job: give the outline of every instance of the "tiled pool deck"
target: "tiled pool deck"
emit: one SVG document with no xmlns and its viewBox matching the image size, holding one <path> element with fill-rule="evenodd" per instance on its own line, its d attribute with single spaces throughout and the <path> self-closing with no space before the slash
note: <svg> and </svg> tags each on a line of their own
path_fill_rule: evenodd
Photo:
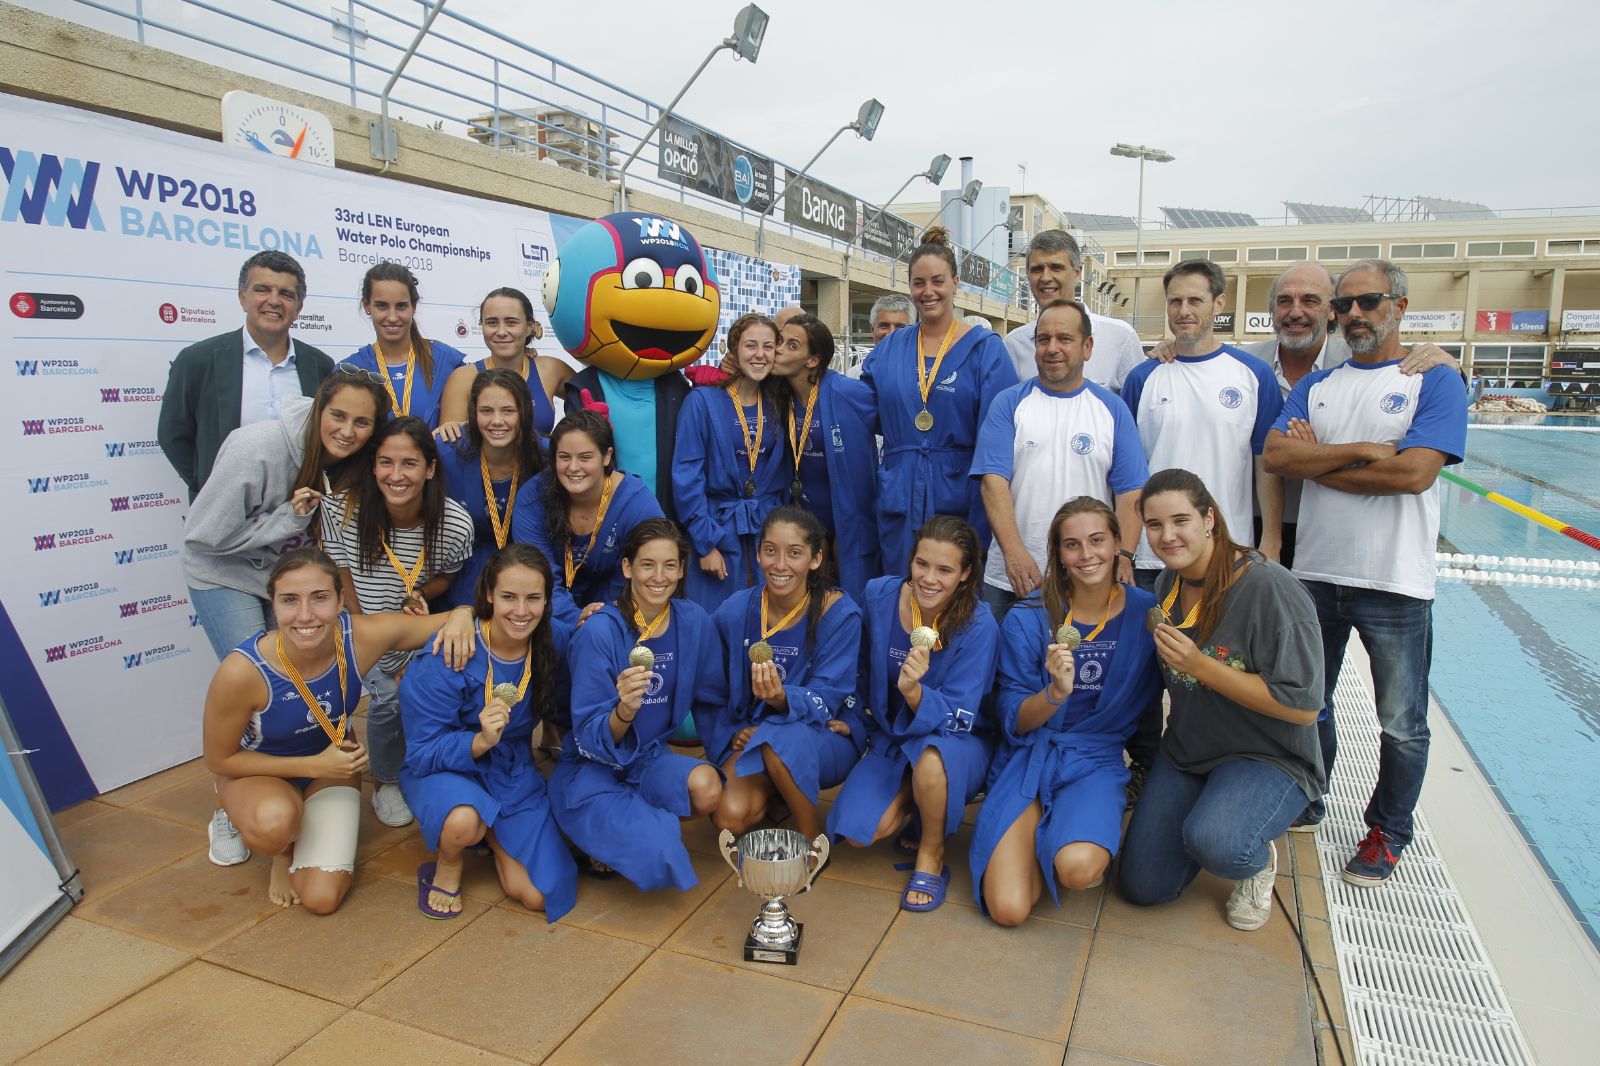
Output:
<svg viewBox="0 0 1600 1066">
<path fill-rule="evenodd" d="M 210 779 L 197 760 L 62 812 L 56 818 L 88 892 L 84 901 L 0 985 L 0 1061 L 38 1063 L 485 1063 L 856 1063 L 908 1058 L 956 1063 L 1306 1064 L 1338 1061 L 1344 1019 L 1315 851 L 1309 838 L 1281 842 L 1278 895 L 1307 934 L 1312 970 L 1282 909 L 1257 933 L 1235 932 L 1221 916 L 1230 885 L 1205 875 L 1177 905 L 1141 912 L 1104 889 L 1066 895 L 1059 911 L 1046 899 L 1022 928 L 1001 929 L 977 913 L 965 867 L 971 820 L 951 842 L 953 879 L 947 904 L 929 915 L 901 911 L 893 850 L 840 848 L 813 893 L 791 903 L 807 934 L 796 968 L 743 963 L 742 937 L 758 906 L 717 856 L 709 823 L 685 828 L 701 883 L 691 892 L 641 894 L 622 881 L 582 881 L 577 909 L 553 927 L 502 896 L 489 861 L 469 854 L 463 917 L 442 923 L 418 915 L 413 871 L 426 857 L 416 828 L 385 829 L 365 806 L 356 886 L 342 910 L 329 919 L 274 908 L 265 900 L 266 859 L 223 870 L 206 861 L 204 829 L 212 802 Z M 1333 1006 L 1332 1027 L 1309 980 L 1314 972 Z"/>
</svg>

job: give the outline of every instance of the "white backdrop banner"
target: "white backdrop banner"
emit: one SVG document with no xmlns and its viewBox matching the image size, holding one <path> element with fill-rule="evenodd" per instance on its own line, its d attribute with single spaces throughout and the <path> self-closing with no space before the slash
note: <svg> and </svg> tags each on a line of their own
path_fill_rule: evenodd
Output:
<svg viewBox="0 0 1600 1066">
<path fill-rule="evenodd" d="M 483 357 L 476 309 L 486 291 L 508 284 L 528 292 L 546 329 L 541 354 L 561 355 L 538 297 L 544 270 L 579 220 L 304 164 L 65 107 L 0 95 L 0 265 L 8 287 L 1 334 L 11 386 L 0 391 L 0 430 L 11 442 L 0 465 L 0 506 L 7 508 L 3 543 L 10 563 L 0 574 L 0 682 L 23 736 L 42 749 L 33 764 L 53 807 L 116 787 L 198 754 L 203 693 L 216 664 L 188 598 L 178 559 L 187 495 L 156 444 L 156 422 L 170 361 L 183 346 L 243 325 L 236 293 L 239 267 L 256 250 L 279 249 L 297 257 L 307 272 L 309 295 L 293 335 L 340 360 L 374 337 L 357 299 L 363 272 L 380 258 L 405 262 L 420 280 L 419 324 L 425 335 Z M 741 257 L 751 290 L 745 309 L 775 310 L 798 293 L 799 270 Z"/>
</svg>

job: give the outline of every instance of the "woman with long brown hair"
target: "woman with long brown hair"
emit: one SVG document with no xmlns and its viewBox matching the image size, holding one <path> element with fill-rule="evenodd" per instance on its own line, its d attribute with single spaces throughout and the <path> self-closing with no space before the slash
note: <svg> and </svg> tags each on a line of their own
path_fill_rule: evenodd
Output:
<svg viewBox="0 0 1600 1066">
<path fill-rule="evenodd" d="M 1231 538 L 1223 513 L 1205 484 L 1188 470 L 1168 469 L 1154 474 L 1142 490 L 1139 506 L 1149 544 L 1167 568 L 1157 579 L 1150 621 L 1172 705 L 1160 748 L 1126 833 L 1118 875 L 1122 895 L 1137 906 L 1175 901 L 1202 868 L 1236 884 L 1225 910 L 1229 924 L 1244 931 L 1259 928 L 1270 918 L 1277 857 L 1274 844 L 1310 801 L 1323 795 L 1325 776 L 1315 724 L 1323 703 L 1324 668 L 1319 623 L 1310 596 L 1288 571 Z"/>
<path fill-rule="evenodd" d="M 1146 616 L 1155 603 L 1152 594 L 1115 580 L 1122 531 L 1115 511 L 1094 496 L 1078 496 L 1059 507 L 1049 526 L 1045 571 L 1039 592 L 1016 602 L 1001 625 L 997 718 L 1002 736 L 969 852 L 975 895 L 981 907 L 1000 925 L 1017 925 L 1026 919 L 1047 885 L 1058 904 L 1057 883 L 1074 891 L 1098 886 L 1120 843 L 1127 772 L 1121 750 L 1144 708 L 1160 698 L 1161 679 Z"/>
<path fill-rule="evenodd" d="M 360 299 L 362 311 L 370 318 L 376 338 L 340 363 L 377 373 L 389 395 L 393 414 L 419 417 L 433 430 L 439 425 L 441 400 L 448 377 L 466 361 L 462 352 L 440 341 L 425 339 L 415 317 L 421 298 L 416 276 L 401 263 L 385 260 L 372 265 L 363 276 Z"/>
<path fill-rule="evenodd" d="M 928 911 L 943 904 L 950 868 L 943 863 L 946 837 L 960 829 L 964 809 L 983 786 L 994 744 L 988 705 L 994 678 L 998 632 L 992 613 L 979 601 L 979 544 L 976 531 L 961 518 L 936 514 L 920 527 L 909 555 L 907 577 L 887 576 L 870 581 L 865 594 L 860 695 L 867 713 L 867 750 L 846 779 L 830 811 L 826 826 L 830 835 L 864 847 L 912 828 L 896 845 L 915 860 L 901 903 L 906 910 Z"/>
</svg>

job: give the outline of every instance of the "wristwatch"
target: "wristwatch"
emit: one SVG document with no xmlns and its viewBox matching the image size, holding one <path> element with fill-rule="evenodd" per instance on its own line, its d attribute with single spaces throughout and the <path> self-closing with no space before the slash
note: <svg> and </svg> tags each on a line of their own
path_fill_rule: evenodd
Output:
<svg viewBox="0 0 1600 1066">
<path fill-rule="evenodd" d="M 1135 554 L 1131 551 L 1123 550 L 1119 550 L 1117 554 L 1131 562 L 1135 561 Z"/>
</svg>

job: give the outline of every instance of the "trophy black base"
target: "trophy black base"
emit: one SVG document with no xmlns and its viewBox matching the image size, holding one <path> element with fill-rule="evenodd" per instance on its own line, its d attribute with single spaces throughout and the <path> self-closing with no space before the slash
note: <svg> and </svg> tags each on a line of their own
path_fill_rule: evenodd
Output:
<svg viewBox="0 0 1600 1066">
<path fill-rule="evenodd" d="M 803 932 L 803 923 L 796 922 L 797 933 L 792 943 L 785 945 L 769 945 L 758 942 L 753 934 L 748 935 L 744 947 L 744 960 L 748 961 L 787 965 L 796 965 Z"/>
</svg>

